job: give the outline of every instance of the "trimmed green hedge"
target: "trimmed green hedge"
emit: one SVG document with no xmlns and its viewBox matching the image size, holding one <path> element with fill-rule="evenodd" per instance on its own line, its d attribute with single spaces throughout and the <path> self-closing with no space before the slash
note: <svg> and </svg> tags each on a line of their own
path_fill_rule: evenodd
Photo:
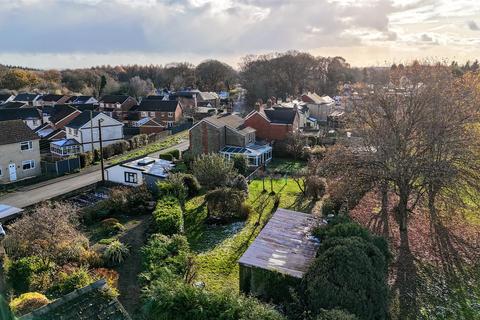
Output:
<svg viewBox="0 0 480 320">
<path fill-rule="evenodd" d="M 171 196 L 167 196 L 158 201 L 156 208 L 153 214 L 156 226 L 156 231 L 163 234 L 168 235 L 172 235 L 180 232 L 182 212 L 177 200 Z"/>
</svg>

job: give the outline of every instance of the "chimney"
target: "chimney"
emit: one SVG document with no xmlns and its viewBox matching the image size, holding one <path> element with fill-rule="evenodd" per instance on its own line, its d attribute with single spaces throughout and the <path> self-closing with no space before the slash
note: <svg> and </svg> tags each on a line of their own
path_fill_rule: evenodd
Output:
<svg viewBox="0 0 480 320">
<path fill-rule="evenodd" d="M 267 102 L 267 108 L 271 108 L 273 106 L 273 102 L 272 99 L 268 99 Z"/>
<path fill-rule="evenodd" d="M 263 110 L 263 106 L 260 102 L 256 102 L 255 105 L 255 109 L 257 112 L 261 112 Z"/>
</svg>

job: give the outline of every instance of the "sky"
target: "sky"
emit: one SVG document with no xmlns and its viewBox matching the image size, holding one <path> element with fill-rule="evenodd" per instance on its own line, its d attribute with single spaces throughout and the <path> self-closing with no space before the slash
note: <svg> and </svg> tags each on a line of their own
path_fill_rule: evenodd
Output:
<svg viewBox="0 0 480 320">
<path fill-rule="evenodd" d="M 0 48 L 0 63 L 40 68 L 71 68 L 110 64 L 163 64 L 187 61 L 196 64 L 206 59 L 219 59 L 237 68 L 243 56 L 290 50 L 305 51 L 317 56 L 342 56 L 353 66 L 389 65 L 393 63 L 405 63 L 417 59 L 456 61 L 480 59 L 480 0 L 0 0 L 0 33 L 2 37 Z"/>
</svg>

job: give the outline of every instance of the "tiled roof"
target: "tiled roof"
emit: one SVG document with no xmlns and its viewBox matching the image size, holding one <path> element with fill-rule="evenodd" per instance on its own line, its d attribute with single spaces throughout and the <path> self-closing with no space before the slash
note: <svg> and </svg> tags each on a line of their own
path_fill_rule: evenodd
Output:
<svg viewBox="0 0 480 320">
<path fill-rule="evenodd" d="M 30 102 L 35 100 L 39 95 L 38 94 L 20 93 L 22 94 L 18 94 L 13 101 L 21 101 Z"/>
<path fill-rule="evenodd" d="M 41 139 L 21 120 L 12 120 L 8 121 L 0 121 L 0 132 L 3 134 L 0 134 L 0 145 L 22 142 L 23 141 L 34 140 Z"/>
<path fill-rule="evenodd" d="M 0 94 L 0 101 L 5 101 L 11 97 L 13 95 L 9 94 Z"/>
<path fill-rule="evenodd" d="M 1 105 L 0 104 L 0 109 L 13 109 L 20 108 L 28 104 L 24 102 L 20 102 L 10 101 L 5 103 Z"/>
<path fill-rule="evenodd" d="M 166 112 L 175 112 L 176 109 L 179 103 L 175 100 L 166 100 L 168 101 L 160 100 L 152 100 L 148 99 L 150 100 L 144 100 L 137 106 L 132 108 L 132 111 L 145 111 Z"/>
<path fill-rule="evenodd" d="M 55 102 L 63 98 L 64 96 L 65 95 L 48 94 L 44 94 L 46 95 L 42 95 L 40 99 L 43 101 L 48 102 Z"/>
<path fill-rule="evenodd" d="M 61 120 L 73 113 L 78 111 L 78 110 L 71 106 L 67 105 L 57 105 L 55 106 L 54 106 L 50 113 L 50 117 L 49 119 L 52 123 L 56 123 Z"/>
<path fill-rule="evenodd" d="M 265 115 L 269 120 L 269 121 L 273 123 L 284 124 L 293 124 L 294 121 L 297 114 L 297 111 L 293 109 L 281 108 L 283 109 L 265 109 L 264 111 Z"/>
<path fill-rule="evenodd" d="M 202 121 L 206 121 L 218 127 L 228 126 L 229 127 L 235 129 L 244 133 L 255 132 L 253 128 L 245 126 L 245 122 L 243 118 L 235 114 L 225 113 L 204 118 Z"/>
<path fill-rule="evenodd" d="M 16 120 L 21 119 L 21 120 L 34 119 L 41 119 L 40 114 L 37 108 L 19 108 L 17 109 L 0 109 L 0 121 L 12 120 Z"/>
<path fill-rule="evenodd" d="M 112 104 L 119 103 L 121 104 L 125 102 L 130 96 L 126 95 L 106 95 L 101 98 L 100 102 L 105 103 Z"/>
<path fill-rule="evenodd" d="M 131 320 L 131 318 L 119 301 L 110 294 L 105 280 L 100 280 L 88 286 L 74 291 L 58 299 L 47 305 L 35 310 L 31 313 L 21 317 L 20 320 L 52 320 L 56 319 L 61 320 Z"/>
<path fill-rule="evenodd" d="M 70 122 L 66 125 L 66 127 L 75 128 L 79 128 L 86 124 L 86 123 L 90 122 L 90 119 L 94 119 L 100 112 L 92 112 L 92 115 L 90 115 L 90 111 L 83 111 L 80 115 L 75 118 Z M 89 117 L 91 116 L 92 118 Z"/>
</svg>

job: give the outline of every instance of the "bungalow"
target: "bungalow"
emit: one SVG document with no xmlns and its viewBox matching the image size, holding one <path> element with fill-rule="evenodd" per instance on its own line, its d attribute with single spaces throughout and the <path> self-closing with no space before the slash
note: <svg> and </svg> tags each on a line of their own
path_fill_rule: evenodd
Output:
<svg viewBox="0 0 480 320">
<path fill-rule="evenodd" d="M 38 100 L 39 105 L 42 106 L 53 106 L 59 104 L 64 104 L 69 98 L 69 96 L 65 95 L 50 94 L 46 94 L 41 96 Z"/>
<path fill-rule="evenodd" d="M 123 184 L 129 186 L 139 186 L 145 183 L 147 187 L 151 190 L 155 189 L 158 181 L 163 180 L 167 178 L 170 170 L 175 166 L 171 161 L 149 157 L 143 158 L 112 166 L 105 169 L 105 174 L 106 180 L 117 183 Z"/>
<path fill-rule="evenodd" d="M 182 120 L 183 116 L 183 110 L 179 102 L 174 100 L 163 100 L 149 99 L 145 100 L 145 98 L 139 105 L 132 108 L 131 112 L 137 113 L 140 119 L 148 117 L 154 119 L 158 123 L 168 128 L 172 127 L 176 125 Z"/>
<path fill-rule="evenodd" d="M 0 122 L 0 148 L 0 184 L 4 184 L 41 175 L 40 158 L 39 137 L 21 120 L 10 120 Z"/>
<path fill-rule="evenodd" d="M 22 120 L 29 128 L 33 130 L 42 124 L 42 117 L 40 112 L 37 108 L 29 107 L 30 108 L 8 109 L 0 109 L 0 121 L 18 120 Z"/>
<path fill-rule="evenodd" d="M 12 101 L 15 97 L 14 95 L 10 94 L 0 94 L 0 104 L 2 104 Z"/>
<path fill-rule="evenodd" d="M 12 101 L 18 102 L 22 102 L 26 103 L 31 106 L 40 106 L 39 102 L 37 101 L 40 99 L 41 95 L 39 94 L 33 93 L 35 94 L 25 93 L 20 93 L 22 94 L 18 94 Z"/>
<path fill-rule="evenodd" d="M 311 235 L 312 230 L 320 224 L 319 219 L 313 215 L 279 208 L 271 218 L 239 260 L 240 282 L 240 290 L 247 295 L 251 295 L 268 300 L 272 298 L 271 294 L 276 290 L 283 290 L 288 291 L 290 286 L 298 285 L 315 258 L 319 245 L 319 241 Z M 274 281 L 276 273 L 283 275 L 281 283 Z"/>
<path fill-rule="evenodd" d="M 52 153 L 62 156 L 69 155 L 68 150 L 69 149 L 75 152 L 78 150 L 82 152 L 92 151 L 92 144 L 94 149 L 98 149 L 100 146 L 100 132 L 99 123 L 101 123 L 101 131 L 102 145 L 105 146 L 121 141 L 123 138 L 123 123 L 116 120 L 103 113 L 84 111 L 67 124 L 65 126 L 66 137 L 65 140 L 72 140 L 70 141 L 61 141 L 52 146 L 53 148 Z M 80 148 L 72 148 L 76 141 Z M 58 146 L 60 147 L 61 152 L 57 152 Z"/>
<path fill-rule="evenodd" d="M 133 127 L 135 127 L 139 128 L 139 134 L 145 134 L 158 133 L 163 131 L 167 128 L 166 127 L 158 122 L 154 119 L 148 117 L 141 119 L 132 123 Z"/>
<path fill-rule="evenodd" d="M 272 148 L 270 145 L 256 141 L 256 130 L 246 125 L 244 119 L 239 116 L 234 114 L 225 113 L 205 118 L 198 122 L 189 130 L 190 144 L 189 151 L 194 155 L 213 153 L 220 153 L 229 159 L 238 153 L 248 158 L 249 166 L 256 167 L 269 162 L 272 158 Z"/>
<path fill-rule="evenodd" d="M 264 110 L 262 106 L 257 105 L 255 110 L 249 113 L 245 118 L 245 125 L 255 129 L 258 137 L 268 141 L 280 141 L 285 139 L 287 135 L 299 131 L 299 115 L 296 109 L 283 108 L 277 109 L 272 108 Z"/>
<path fill-rule="evenodd" d="M 130 96 L 124 95 L 104 95 L 99 101 L 99 111 L 104 113 L 118 120 L 123 121 L 126 117 L 127 114 L 130 109 L 138 104 L 137 100 Z"/>
</svg>

